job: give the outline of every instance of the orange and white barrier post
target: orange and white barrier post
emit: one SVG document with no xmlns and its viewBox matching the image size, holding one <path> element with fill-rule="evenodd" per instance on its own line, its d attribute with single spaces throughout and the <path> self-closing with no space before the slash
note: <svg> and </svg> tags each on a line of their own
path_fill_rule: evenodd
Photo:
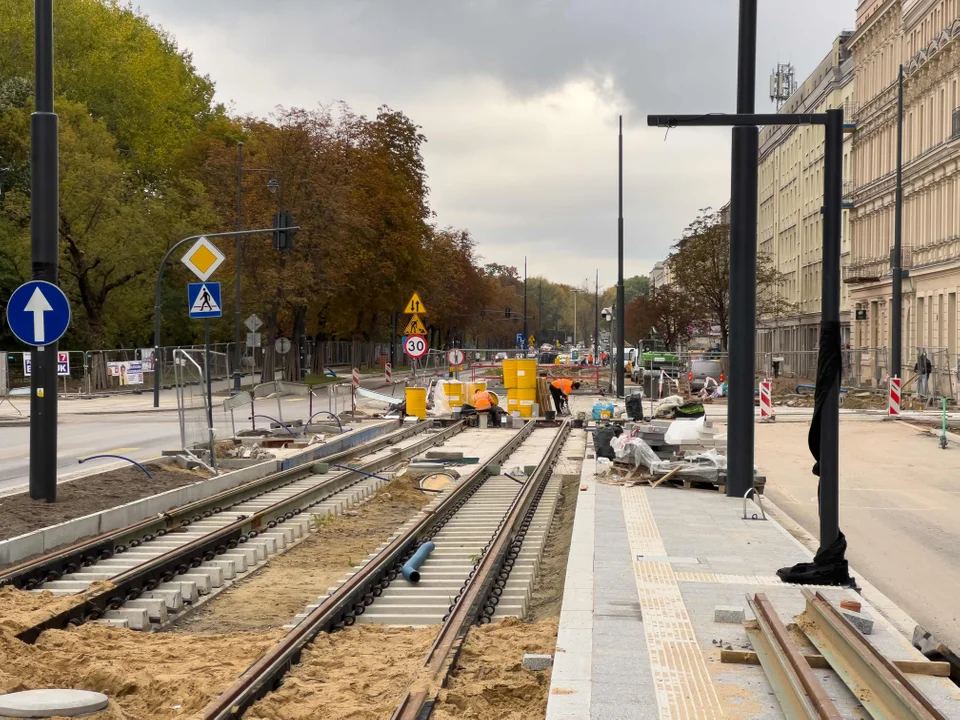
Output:
<svg viewBox="0 0 960 720">
<path fill-rule="evenodd" d="M 901 413 L 901 395 L 902 379 L 898 378 L 890 378 L 889 390 L 888 415 L 892 417 L 898 417 Z"/>
<path fill-rule="evenodd" d="M 775 417 L 772 405 L 771 392 L 771 382 L 768 380 L 761 380 L 759 384 L 759 394 L 760 416 L 761 422 L 770 422 L 775 420 Z"/>
<path fill-rule="evenodd" d="M 356 411 L 356 391 L 360 386 L 360 372 L 358 368 L 353 368 L 352 373 L 352 410 L 354 414 Z"/>
<path fill-rule="evenodd" d="M 388 362 L 385 365 L 385 380 L 387 384 L 392 383 L 392 364 Z"/>
</svg>

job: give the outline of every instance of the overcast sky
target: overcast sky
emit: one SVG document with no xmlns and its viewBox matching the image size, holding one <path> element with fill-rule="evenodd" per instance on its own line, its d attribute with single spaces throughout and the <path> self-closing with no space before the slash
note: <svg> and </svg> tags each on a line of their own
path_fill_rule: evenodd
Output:
<svg viewBox="0 0 960 720">
<path fill-rule="evenodd" d="M 267 116 L 277 105 L 308 107 L 343 99 L 358 112 L 373 114 L 381 103 L 403 111 L 423 127 L 432 206 L 440 224 L 470 229 L 485 260 L 521 267 L 527 254 L 529 273 L 579 285 L 599 268 L 602 286 L 616 282 L 617 186 L 617 116 L 624 115 L 625 275 L 646 274 L 702 206 L 719 207 L 729 199 L 730 131 L 695 129 L 658 130 L 645 126 L 646 113 L 732 111 L 735 106 L 737 0 L 271 0 L 138 0 L 139 7 L 193 53 L 197 68 L 216 82 L 217 98 L 238 113 Z M 770 110 L 767 75 L 777 61 L 794 63 L 800 83 L 826 55 L 839 32 L 854 26 L 856 0 L 761 0 L 757 110 Z"/>
</svg>

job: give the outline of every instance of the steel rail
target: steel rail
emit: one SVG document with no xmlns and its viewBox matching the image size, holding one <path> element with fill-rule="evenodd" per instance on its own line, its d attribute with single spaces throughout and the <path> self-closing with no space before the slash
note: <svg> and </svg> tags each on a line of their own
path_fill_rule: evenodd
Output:
<svg viewBox="0 0 960 720">
<path fill-rule="evenodd" d="M 282 499 L 265 509 L 241 518 L 204 536 L 119 574 L 110 580 L 111 586 L 95 593 L 79 604 L 17 634 L 18 639 L 31 644 L 44 630 L 57 629 L 99 619 L 107 609 L 118 609 L 126 601 L 135 599 L 182 574 L 254 538 L 265 528 L 272 529 L 349 486 L 365 479 L 364 473 L 376 473 L 401 461 L 414 457 L 433 445 L 462 431 L 465 427 L 464 422 L 458 422 L 403 449 L 365 464 L 354 470 L 335 475 L 331 480 Z"/>
<path fill-rule="evenodd" d="M 804 588 L 802 592 L 806 602 L 805 612 L 798 618 L 798 623 L 811 641 L 874 719 L 905 720 L 946 720 L 945 716 L 915 687 L 897 667 L 864 638 L 856 628 L 819 591 L 815 594 Z"/>
<path fill-rule="evenodd" d="M 752 643 L 787 720 L 841 720 L 842 716 L 813 672 L 808 662 L 791 639 L 789 633 L 764 593 L 757 593 L 752 600 L 748 597 L 748 602 L 757 620 L 745 624 L 745 630 Z"/>
<path fill-rule="evenodd" d="M 378 436 L 370 441 L 318 460 L 275 473 L 167 511 L 163 513 L 99 535 L 12 567 L 0 573 L 0 587 L 11 585 L 19 589 L 31 590 L 81 567 L 88 567 L 164 535 L 174 529 L 217 514 L 241 502 L 245 502 L 297 481 L 309 473 L 315 463 L 334 463 L 374 452 L 384 447 L 425 431 L 433 426 L 430 420 Z"/>
<path fill-rule="evenodd" d="M 402 564 L 414 554 L 420 543 L 445 524 L 467 501 L 489 477 L 489 466 L 501 464 L 533 431 L 534 423 L 528 422 L 483 466 L 464 478 L 441 502 L 414 525 L 392 541 L 369 562 L 365 564 L 288 633 L 271 649 L 249 667 L 233 685 L 206 706 L 199 717 L 203 720 L 236 720 L 254 703 L 279 685 L 287 671 L 299 661 L 302 651 L 322 632 L 329 632 L 354 623 L 356 617 L 399 575 Z"/>
<path fill-rule="evenodd" d="M 565 421 L 533 474 L 518 494 L 486 552 L 467 581 L 463 591 L 445 620 L 418 676 L 392 716 L 392 720 L 424 720 L 430 716 L 438 694 L 455 664 L 471 626 L 479 621 L 488 597 L 503 567 L 504 561 L 518 531 L 540 490 L 549 478 L 553 465 L 570 431 L 570 421 Z"/>
</svg>

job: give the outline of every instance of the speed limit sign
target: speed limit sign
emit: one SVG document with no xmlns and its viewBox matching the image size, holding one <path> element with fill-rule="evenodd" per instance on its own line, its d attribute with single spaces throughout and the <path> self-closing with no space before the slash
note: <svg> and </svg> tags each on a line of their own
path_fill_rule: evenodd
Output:
<svg viewBox="0 0 960 720">
<path fill-rule="evenodd" d="M 406 338 L 404 342 L 404 352 L 412 358 L 417 359 L 421 358 L 427 354 L 428 348 L 426 339 L 420 335 L 411 335 Z"/>
<path fill-rule="evenodd" d="M 450 365 L 455 366 L 463 365 L 465 358 L 464 352 L 460 349 L 456 348 L 448 351 L 447 355 L 447 359 Z"/>
</svg>

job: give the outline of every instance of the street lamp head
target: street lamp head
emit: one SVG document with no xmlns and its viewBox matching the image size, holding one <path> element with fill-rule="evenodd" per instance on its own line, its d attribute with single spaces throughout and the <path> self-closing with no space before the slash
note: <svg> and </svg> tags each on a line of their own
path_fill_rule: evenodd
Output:
<svg viewBox="0 0 960 720">
<path fill-rule="evenodd" d="M 601 315 L 605 321 L 611 321 L 613 317 L 613 313 L 611 308 L 607 307 L 601 311 Z"/>
<path fill-rule="evenodd" d="M 272 194 L 276 194 L 279 188 L 279 183 L 275 178 L 271 178 L 267 184 L 267 188 Z"/>
</svg>

